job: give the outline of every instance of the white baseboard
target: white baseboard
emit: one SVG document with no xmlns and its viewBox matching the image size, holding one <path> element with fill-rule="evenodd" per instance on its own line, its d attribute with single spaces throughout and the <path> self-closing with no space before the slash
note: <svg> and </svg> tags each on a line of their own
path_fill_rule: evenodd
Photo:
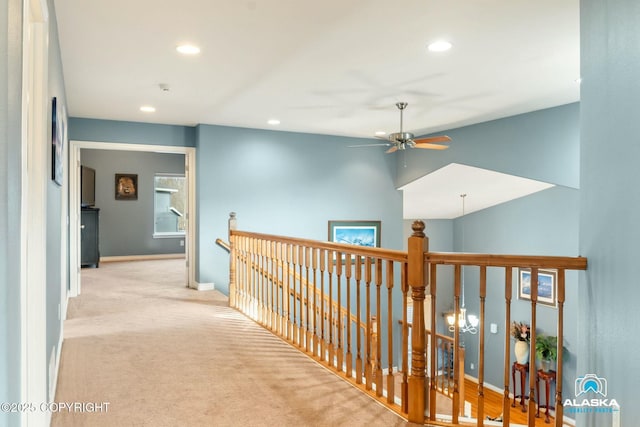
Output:
<svg viewBox="0 0 640 427">
<path fill-rule="evenodd" d="M 189 285 L 189 288 L 200 291 L 208 291 L 215 290 L 215 284 L 213 283 L 206 283 L 194 282 Z"/>
<path fill-rule="evenodd" d="M 185 259 L 185 253 L 179 253 L 175 254 L 160 254 L 138 255 L 112 256 L 100 257 L 100 263 L 111 262 L 137 261 L 150 260 L 176 259 Z"/>
</svg>

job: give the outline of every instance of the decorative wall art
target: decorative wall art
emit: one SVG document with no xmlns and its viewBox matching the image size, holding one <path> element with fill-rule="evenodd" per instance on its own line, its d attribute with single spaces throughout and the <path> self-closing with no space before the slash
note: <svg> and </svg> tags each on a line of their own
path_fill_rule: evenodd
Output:
<svg viewBox="0 0 640 427">
<path fill-rule="evenodd" d="M 115 174 L 115 200 L 138 200 L 138 187 L 137 182 L 138 174 Z"/>
<path fill-rule="evenodd" d="M 556 284 L 557 282 L 557 271 L 552 269 L 538 269 L 538 297 L 537 302 L 543 304 L 555 307 L 557 302 Z M 518 298 L 524 300 L 531 300 L 531 270 L 527 268 L 521 268 L 519 271 L 519 291 Z"/>
<path fill-rule="evenodd" d="M 66 142 L 66 112 L 63 104 L 54 97 L 53 96 L 52 101 L 52 163 L 52 179 L 57 185 L 62 186 L 63 182 L 64 165 L 63 160 L 64 147 Z"/>
<path fill-rule="evenodd" d="M 349 244 L 370 247 L 380 247 L 380 243 L 381 221 L 340 221 L 330 220 L 328 223 L 328 240 L 332 242 Z"/>
</svg>

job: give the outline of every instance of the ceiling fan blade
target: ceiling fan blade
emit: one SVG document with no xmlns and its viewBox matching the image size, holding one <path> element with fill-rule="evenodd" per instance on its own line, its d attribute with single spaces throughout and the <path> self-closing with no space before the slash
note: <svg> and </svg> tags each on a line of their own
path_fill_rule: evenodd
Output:
<svg viewBox="0 0 640 427">
<path fill-rule="evenodd" d="M 422 142 L 424 143 L 416 143 L 413 148 L 429 149 L 440 150 L 444 150 L 449 148 L 448 146 L 439 144 L 426 143 Z"/>
<path fill-rule="evenodd" d="M 390 148 L 385 152 L 387 154 L 392 153 L 398 150 L 398 146 L 394 146 Z"/>
<path fill-rule="evenodd" d="M 377 144 L 373 143 L 375 144 L 369 144 L 351 145 L 347 147 L 350 148 L 355 148 L 364 147 L 383 146 L 389 146 L 392 144 L 388 143 L 381 143 Z"/>
<path fill-rule="evenodd" d="M 446 135 L 442 135 L 440 136 L 431 137 L 419 138 L 415 138 L 413 139 L 415 143 L 419 144 L 420 143 L 429 143 L 446 142 L 451 141 L 450 137 Z"/>
</svg>

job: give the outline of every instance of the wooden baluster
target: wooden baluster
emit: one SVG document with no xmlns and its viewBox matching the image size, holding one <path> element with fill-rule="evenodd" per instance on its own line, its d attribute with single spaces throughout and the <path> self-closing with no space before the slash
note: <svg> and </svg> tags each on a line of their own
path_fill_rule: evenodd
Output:
<svg viewBox="0 0 640 427">
<path fill-rule="evenodd" d="M 311 248 L 307 247 L 305 249 L 305 278 L 306 282 L 305 291 L 305 309 L 306 325 L 305 342 L 304 347 L 307 352 L 311 352 L 312 348 L 311 347 L 311 306 L 310 292 L 311 292 L 310 280 L 311 252 Z"/>
<path fill-rule="evenodd" d="M 408 294 L 409 288 L 407 278 L 407 263 L 403 263 L 401 271 L 402 302 L 403 308 L 402 339 L 402 376 L 401 389 L 402 411 L 404 413 L 408 413 L 408 369 L 409 329 L 409 321 L 407 313 L 408 309 Z"/>
<path fill-rule="evenodd" d="M 324 249 L 320 251 L 320 260 L 321 282 L 321 298 L 320 302 L 321 306 L 320 311 L 321 332 L 320 357 L 321 360 L 326 360 L 326 351 L 327 347 L 325 330 L 326 318 L 325 293 L 325 274 L 327 257 L 326 256 L 326 252 Z"/>
<path fill-rule="evenodd" d="M 246 285 L 247 281 L 246 272 L 246 264 L 247 254 L 244 246 L 246 238 L 235 235 L 235 241 L 237 253 L 235 278 L 237 294 L 236 299 L 236 305 L 241 311 L 244 303 L 244 297 L 246 293 Z"/>
<path fill-rule="evenodd" d="M 276 291 L 276 330 L 281 337 L 284 337 L 283 316 L 284 308 L 283 310 L 284 287 L 284 268 L 282 248 L 283 242 L 277 242 L 276 245 Z"/>
<path fill-rule="evenodd" d="M 260 322 L 263 326 L 266 325 L 267 314 L 266 293 L 267 286 L 265 278 L 266 264 L 266 243 L 263 239 L 259 241 L 260 253 L 260 264 L 259 268 L 260 276 L 260 286 L 261 284 L 260 293 L 260 303 L 261 309 L 260 314 Z"/>
<path fill-rule="evenodd" d="M 267 324 L 270 330 L 274 331 L 274 323 L 273 319 L 274 313 L 274 293 L 275 289 L 274 276 L 274 242 L 270 241 L 267 241 L 267 269 L 265 273 L 267 277 L 266 284 L 267 282 L 267 315 Z"/>
<path fill-rule="evenodd" d="M 351 319 L 351 294 L 350 290 L 351 286 L 352 266 L 352 261 L 351 254 L 346 254 L 345 261 L 346 289 L 346 357 L 346 378 L 352 378 L 352 356 L 351 349 L 352 345 L 351 340 L 351 328 L 352 324 Z"/>
<path fill-rule="evenodd" d="M 479 348 L 478 393 L 478 413 L 477 417 L 480 426 L 484 424 L 480 424 L 484 418 L 484 386 L 485 340 L 484 328 L 485 324 L 485 311 L 486 289 L 486 266 L 480 266 L 480 288 L 479 292 L 480 302 L 479 325 Z M 462 396 L 462 403 L 464 406 L 464 396 Z"/>
<path fill-rule="evenodd" d="M 412 226 L 413 234 L 408 240 L 408 280 L 411 291 L 413 307 L 412 332 L 412 354 L 411 375 L 409 379 L 409 402 L 408 421 L 423 424 L 425 419 L 426 394 L 425 389 L 425 339 L 424 306 L 426 279 L 425 265 L 424 261 L 426 252 L 428 252 L 428 240 L 425 236 L 424 231 L 425 226 L 423 221 L 415 221 Z"/>
<path fill-rule="evenodd" d="M 536 307 L 538 296 L 538 268 L 531 268 L 531 280 L 530 284 L 531 296 L 531 320 L 530 343 L 529 377 L 529 394 L 528 417 L 529 425 L 534 426 L 537 404 L 535 394 L 535 388 L 537 380 L 536 357 L 535 353 L 536 331 Z"/>
<path fill-rule="evenodd" d="M 335 352 L 334 347 L 334 327 L 333 310 L 334 312 L 333 303 L 333 277 L 336 260 L 338 254 L 333 251 L 328 251 L 328 261 L 329 289 L 329 308 L 328 306 L 329 314 L 329 319 L 328 323 L 329 331 L 329 366 L 333 367 L 335 363 L 334 360 L 334 356 Z"/>
<path fill-rule="evenodd" d="M 286 323 L 285 316 L 285 289 L 286 291 L 285 282 L 285 266 L 284 262 L 285 254 L 284 250 L 285 246 L 285 243 L 279 242 L 278 245 L 278 254 L 279 262 L 278 264 L 280 281 L 279 279 L 280 298 L 279 301 L 279 330 L 281 337 L 286 337 L 285 328 Z"/>
<path fill-rule="evenodd" d="M 312 353 L 314 357 L 318 356 L 319 341 L 318 334 L 318 324 L 317 291 L 317 280 L 318 258 L 318 249 L 314 248 L 312 251 L 312 261 L 313 281 L 312 285 L 313 291 L 312 321 L 312 341 L 313 349 Z"/>
<path fill-rule="evenodd" d="M 366 256 L 365 263 L 365 276 L 366 294 L 365 298 L 366 312 L 365 351 L 365 375 L 366 389 L 371 391 L 372 387 L 371 353 L 371 311 L 370 302 L 371 296 L 370 292 L 371 278 L 371 258 Z"/>
<path fill-rule="evenodd" d="M 504 287 L 505 305 L 505 321 L 504 325 L 505 329 L 504 356 L 504 373 L 503 381 L 504 385 L 503 398 L 503 413 L 503 425 L 508 426 L 510 423 L 510 400 L 509 391 L 510 377 L 511 359 L 510 361 L 511 347 L 510 335 L 511 327 L 511 300 L 513 283 L 512 280 L 512 267 L 505 267 L 505 283 Z M 514 389 L 514 395 L 516 394 Z"/>
<path fill-rule="evenodd" d="M 336 256 L 337 290 L 336 304 L 337 320 L 336 334 L 337 336 L 337 363 L 336 367 L 340 373 L 343 369 L 343 321 L 342 323 L 343 315 L 341 305 L 342 265 L 342 261 L 344 254 L 338 252 Z"/>
<path fill-rule="evenodd" d="M 258 287 L 258 266 L 257 239 L 253 238 L 250 238 L 251 269 L 251 283 L 250 306 L 250 310 L 249 312 L 252 319 L 257 321 L 258 307 L 257 303 Z"/>
<path fill-rule="evenodd" d="M 387 261 L 387 267 L 386 271 L 387 275 L 387 322 L 387 341 L 388 345 L 387 352 L 388 363 L 387 388 L 387 403 L 392 404 L 394 403 L 395 391 L 395 381 L 393 369 L 393 309 L 392 293 L 394 282 L 394 265 L 393 261 Z"/>
<path fill-rule="evenodd" d="M 557 358 L 556 377 L 555 414 L 555 423 L 556 427 L 562 427 L 563 423 L 562 387 L 563 375 L 563 334 L 565 291 L 565 269 L 558 269 L 557 274 L 557 304 L 558 312 L 557 335 Z"/>
<path fill-rule="evenodd" d="M 378 258 L 376 261 L 376 315 L 377 321 L 375 326 L 376 338 L 376 358 L 375 362 L 376 372 L 375 371 L 376 393 L 377 397 L 382 396 L 383 380 L 381 358 L 381 345 L 382 337 L 381 333 L 382 322 L 381 299 L 381 288 L 383 281 L 383 271 L 382 260 Z"/>
<path fill-rule="evenodd" d="M 262 241 L 256 238 L 256 248 L 257 252 L 256 263 L 256 283 L 257 291 L 256 295 L 257 311 L 257 322 L 261 324 L 262 308 L 262 288 L 263 284 L 261 267 L 262 265 L 262 254 L 261 247 Z"/>
<path fill-rule="evenodd" d="M 297 310 L 298 304 L 297 300 L 298 296 L 297 291 L 297 284 L 298 280 L 296 277 L 296 270 L 298 262 L 298 251 L 296 245 L 291 245 L 291 259 L 290 274 L 292 278 L 292 332 L 291 341 L 293 344 L 297 344 L 297 339 L 299 334 L 298 321 L 298 314 Z"/>
<path fill-rule="evenodd" d="M 301 244 L 298 248 L 298 280 L 299 286 L 298 303 L 299 323 L 298 328 L 297 343 L 299 347 L 304 347 L 304 322 L 305 322 L 303 305 L 304 301 L 303 288 L 303 284 L 304 252 L 304 248 Z"/>
<path fill-rule="evenodd" d="M 230 248 L 230 258 L 229 281 L 229 306 L 235 308 L 240 308 L 238 296 L 239 289 L 238 288 L 236 274 L 237 274 L 238 258 L 239 254 L 238 249 L 239 239 L 233 235 L 233 231 L 237 229 L 237 221 L 235 212 L 230 212 L 228 222 L 228 237 Z"/>
<path fill-rule="evenodd" d="M 461 273 L 462 267 L 460 264 L 456 264 L 454 268 L 454 311 L 455 315 L 454 330 L 454 350 L 453 387 L 452 410 L 452 416 L 453 424 L 457 424 L 459 421 L 459 416 L 458 411 L 460 402 L 458 378 L 458 373 L 460 368 L 456 362 L 459 356 L 458 354 L 460 345 L 459 319 L 460 309 L 461 283 Z"/>
<path fill-rule="evenodd" d="M 430 297 L 430 336 L 427 341 L 430 357 L 430 375 L 428 379 L 429 395 L 429 403 L 427 407 L 429 411 L 429 419 L 435 419 L 437 396 L 437 373 L 438 369 L 437 356 L 437 352 L 436 317 L 436 299 L 437 277 L 437 265 L 431 262 L 430 267 L 430 275 L 428 288 Z"/>
<path fill-rule="evenodd" d="M 362 333 L 361 328 L 362 319 L 361 314 L 361 296 L 360 289 L 362 277 L 362 257 L 358 256 L 356 258 L 355 272 L 356 288 L 356 345 L 357 349 L 356 362 L 356 384 L 362 384 L 363 364 L 361 350 L 361 337 Z"/>
<path fill-rule="evenodd" d="M 291 322 L 289 309 L 290 305 L 290 276 L 289 272 L 290 252 L 288 243 L 283 243 L 282 248 L 283 287 L 282 296 L 283 300 L 282 304 L 283 318 L 283 337 L 288 340 L 290 339 L 290 326 Z"/>
<path fill-rule="evenodd" d="M 276 241 L 271 241 L 271 286 L 272 290 L 271 295 L 271 313 L 272 311 L 271 320 L 271 327 L 274 332 L 278 333 L 278 313 L 279 289 L 280 285 L 278 280 L 279 276 L 278 262 L 277 245 Z"/>
</svg>

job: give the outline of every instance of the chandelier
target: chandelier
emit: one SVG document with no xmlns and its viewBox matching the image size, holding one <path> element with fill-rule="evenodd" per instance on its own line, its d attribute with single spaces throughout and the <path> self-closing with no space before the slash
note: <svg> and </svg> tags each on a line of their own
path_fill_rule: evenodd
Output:
<svg viewBox="0 0 640 427">
<path fill-rule="evenodd" d="M 470 314 L 467 317 L 465 305 L 465 291 L 464 270 L 463 266 L 461 274 L 461 302 L 459 310 L 457 322 L 459 331 L 465 333 L 476 334 L 479 323 L 479 319 L 476 315 Z M 448 329 L 451 333 L 455 331 L 455 313 L 449 313 L 446 317 L 448 325 Z M 460 196 L 462 200 L 462 216 L 465 216 L 465 202 L 466 194 L 461 194 Z M 464 252 L 464 224 L 463 222 L 461 247 Z"/>
</svg>

